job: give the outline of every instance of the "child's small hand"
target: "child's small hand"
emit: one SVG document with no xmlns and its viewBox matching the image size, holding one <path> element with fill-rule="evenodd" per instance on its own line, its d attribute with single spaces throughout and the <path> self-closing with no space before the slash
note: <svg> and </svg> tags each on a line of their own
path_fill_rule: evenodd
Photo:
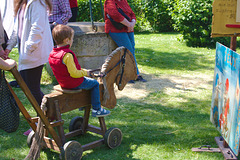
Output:
<svg viewBox="0 0 240 160">
<path fill-rule="evenodd" d="M 87 71 L 87 76 L 92 78 L 95 77 L 94 75 L 91 71 Z"/>
<path fill-rule="evenodd" d="M 87 71 L 87 76 L 90 77 L 91 77 L 91 75 L 90 71 Z"/>
</svg>

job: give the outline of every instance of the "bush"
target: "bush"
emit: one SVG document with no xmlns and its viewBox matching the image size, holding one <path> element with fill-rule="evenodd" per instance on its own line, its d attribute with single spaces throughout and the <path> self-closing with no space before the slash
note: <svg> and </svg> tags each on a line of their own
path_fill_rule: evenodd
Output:
<svg viewBox="0 0 240 160">
<path fill-rule="evenodd" d="M 128 0 L 129 4 L 136 15 L 137 19 L 136 30 L 141 31 L 161 32 L 168 32 L 173 31 L 171 15 L 169 14 L 168 10 L 167 10 L 170 6 L 169 2 L 165 0 L 156 0 L 152 1 L 146 0 Z"/>
<path fill-rule="evenodd" d="M 213 0 L 149 0 L 128 0 L 129 4 L 136 15 L 137 21 L 135 28 L 135 31 L 140 32 L 146 31 L 151 32 L 167 32 L 178 31 L 183 35 L 181 40 L 186 42 L 187 46 L 204 47 L 214 47 L 217 41 L 227 46 L 230 44 L 230 38 L 227 37 L 223 38 L 211 38 L 212 11 L 212 4 Z M 78 21 L 91 21 L 90 17 L 90 13 L 89 0 L 78 0 L 79 6 L 79 12 Z M 103 16 L 99 0 L 92 0 L 92 6 L 93 20 L 94 22 L 98 21 L 103 22 Z M 104 5 L 105 0 L 102 0 L 102 4 Z"/>
<path fill-rule="evenodd" d="M 128 0 L 128 2 L 135 14 L 137 19 L 137 22 L 135 28 L 136 31 L 141 31 L 160 32 L 173 31 L 171 16 L 167 10 L 169 6 L 168 2 L 165 0 L 156 0 L 152 1 L 146 0 Z M 79 17 L 78 15 L 77 21 L 91 21 L 90 14 L 89 0 L 78 0 L 79 8 Z M 93 20 L 94 22 L 98 21 L 103 22 L 103 18 L 101 8 L 100 1 L 98 0 L 92 0 L 92 6 Z M 102 4 L 104 5 L 105 0 L 102 0 Z"/>
<path fill-rule="evenodd" d="M 77 17 L 77 21 L 82 22 L 89 22 L 91 21 L 90 10 L 89 0 L 78 0 L 79 16 Z M 104 22 L 103 17 L 103 15 L 101 7 L 100 0 L 91 0 L 92 12 L 93 21 L 96 22 Z M 106 1 L 102 0 L 102 4 L 104 7 L 104 2 Z"/>
<path fill-rule="evenodd" d="M 175 30 L 180 32 L 183 36 L 183 38 L 188 46 L 203 46 L 201 47 L 210 46 L 215 46 L 216 41 L 218 41 L 224 44 L 229 44 L 229 38 L 211 38 L 211 34 L 212 12 L 212 0 L 176 0 L 174 1 L 173 2 L 173 8 L 171 11 L 172 18 L 174 22 L 173 26 Z"/>
</svg>

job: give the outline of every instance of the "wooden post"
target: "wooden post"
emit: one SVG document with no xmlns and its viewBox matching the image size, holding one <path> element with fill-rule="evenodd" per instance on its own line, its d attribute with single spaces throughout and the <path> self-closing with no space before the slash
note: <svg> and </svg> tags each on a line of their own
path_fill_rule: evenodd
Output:
<svg viewBox="0 0 240 160">
<path fill-rule="evenodd" d="M 65 135 L 64 133 L 63 126 L 61 125 L 59 126 L 57 126 L 58 132 L 59 132 L 59 136 L 61 140 L 63 146 L 66 142 Z M 62 120 L 60 110 L 58 103 L 58 100 L 56 100 L 54 101 L 55 105 L 55 108 L 56 112 L 57 120 Z"/>
<path fill-rule="evenodd" d="M 83 132 L 84 135 L 87 131 L 88 125 L 90 112 L 91 106 L 92 105 L 87 105 L 89 106 L 85 106 L 84 110 L 85 108 L 84 117 L 82 128 Z"/>
<path fill-rule="evenodd" d="M 234 51 L 236 51 L 237 42 L 236 38 L 237 40 L 237 35 L 236 37 L 235 35 L 231 37 L 231 39 L 230 48 Z"/>
<path fill-rule="evenodd" d="M 104 117 L 99 117 L 98 120 L 99 118 L 100 126 L 102 131 L 103 137 L 107 129 L 105 122 Z"/>
</svg>

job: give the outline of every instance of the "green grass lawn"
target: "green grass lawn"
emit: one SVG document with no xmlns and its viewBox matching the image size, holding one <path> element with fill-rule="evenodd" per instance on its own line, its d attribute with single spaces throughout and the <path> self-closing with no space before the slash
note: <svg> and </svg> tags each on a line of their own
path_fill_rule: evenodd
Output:
<svg viewBox="0 0 240 160">
<path fill-rule="evenodd" d="M 214 137 L 221 136 L 210 121 L 210 115 L 213 75 L 214 71 L 215 49 L 201 48 L 194 48 L 188 47 L 184 44 L 177 41 L 180 35 L 176 33 L 164 33 L 160 34 L 136 34 L 136 57 L 141 74 L 149 81 L 144 84 L 137 83 L 130 86 L 132 90 L 137 90 L 140 88 L 146 91 L 146 95 L 135 100 L 134 96 L 124 96 L 118 99 L 118 105 L 111 111 L 111 115 L 105 118 L 107 127 L 118 127 L 123 132 L 123 140 L 121 145 L 114 149 L 110 149 L 105 146 L 103 146 L 87 151 L 83 153 L 83 160 L 125 160 L 129 159 L 138 160 L 160 160 L 164 159 L 181 160 L 195 159 L 206 160 L 218 160 L 223 158 L 222 153 L 202 153 L 192 152 L 191 148 L 199 147 L 202 145 L 210 145 L 213 147 L 217 147 Z M 22 160 L 29 152 L 26 141 L 27 137 L 22 134 L 29 129 L 29 125 L 20 113 L 20 125 L 18 130 L 14 133 L 8 134 L 4 131 L 0 131 L 0 160 L 9 160 L 13 158 L 17 160 Z M 44 68 L 42 82 L 42 89 L 45 94 L 50 93 L 53 86 L 51 79 Z M 67 133 L 69 123 L 71 118 L 84 114 L 81 111 L 75 110 L 62 115 L 65 122 L 65 130 Z M 48 149 L 42 151 L 40 159 L 45 160 L 59 159 L 59 153 Z M 20 89 L 14 89 L 29 112 L 32 116 L 36 116 L 35 112 Z M 99 139 L 96 134 L 86 133 L 88 134 L 73 139 L 83 144 Z M 96 126 L 99 126 L 97 118 L 90 117 L 90 123 Z M 11 74 L 7 72 L 7 77 L 9 81 L 14 79 Z M 16 60 L 17 56 L 12 56 Z"/>
</svg>

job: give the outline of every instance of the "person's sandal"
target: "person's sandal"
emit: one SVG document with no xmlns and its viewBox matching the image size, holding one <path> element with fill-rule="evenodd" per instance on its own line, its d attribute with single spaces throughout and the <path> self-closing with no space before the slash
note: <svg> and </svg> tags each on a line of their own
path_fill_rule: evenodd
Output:
<svg viewBox="0 0 240 160">
<path fill-rule="evenodd" d="M 139 75 L 136 80 L 136 81 L 147 82 L 147 80 L 143 79 L 142 76 Z"/>
<path fill-rule="evenodd" d="M 130 83 L 134 84 L 135 83 L 134 80 L 131 80 L 127 82 Z"/>
</svg>

